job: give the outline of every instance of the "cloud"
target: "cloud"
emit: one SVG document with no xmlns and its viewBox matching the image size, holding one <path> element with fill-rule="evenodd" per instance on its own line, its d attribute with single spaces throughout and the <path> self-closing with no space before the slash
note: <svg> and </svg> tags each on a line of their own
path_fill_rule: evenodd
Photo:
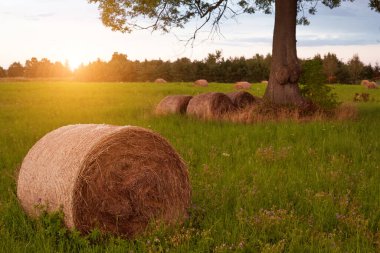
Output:
<svg viewBox="0 0 380 253">
<path fill-rule="evenodd" d="M 350 39 L 317 39 L 313 40 L 298 40 L 297 46 L 306 47 L 325 46 L 339 46 L 358 45 L 369 45 L 374 44 L 377 40 L 371 41 L 363 39 L 350 40 Z"/>
<path fill-rule="evenodd" d="M 0 15 L 12 16 L 16 18 L 21 16 L 28 20 L 32 20 L 34 21 L 39 20 L 45 18 L 53 17 L 56 14 L 53 12 L 49 12 L 33 14 L 23 14 L 18 12 L 6 11 L 2 11 L 1 10 Z"/>
<path fill-rule="evenodd" d="M 54 16 L 54 13 L 50 12 L 52 13 L 43 13 L 35 15 L 37 17 L 42 18 Z"/>
<path fill-rule="evenodd" d="M 38 21 L 42 19 L 51 17 L 55 15 L 55 13 L 51 12 L 46 12 L 48 13 L 43 13 L 28 15 L 24 15 L 24 18 L 28 19 L 26 20 Z"/>
<path fill-rule="evenodd" d="M 379 43 L 379 37 L 375 35 L 364 34 L 358 33 L 325 34 L 321 33 L 314 33 L 312 34 L 302 34 L 297 36 L 297 46 L 304 47 L 334 46 L 362 45 L 371 45 Z M 216 44 L 222 45 L 238 47 L 249 47 L 253 44 L 259 44 L 272 45 L 272 35 L 267 36 L 253 37 L 235 37 L 229 40 L 218 42 Z"/>
<path fill-rule="evenodd" d="M 297 37 L 297 45 L 305 47 L 324 46 L 337 46 L 360 45 L 367 45 L 376 44 L 378 38 L 375 36 L 370 34 L 354 33 L 344 33 L 338 34 L 340 33 L 328 34 L 319 33 L 317 34 L 304 34 Z"/>
</svg>

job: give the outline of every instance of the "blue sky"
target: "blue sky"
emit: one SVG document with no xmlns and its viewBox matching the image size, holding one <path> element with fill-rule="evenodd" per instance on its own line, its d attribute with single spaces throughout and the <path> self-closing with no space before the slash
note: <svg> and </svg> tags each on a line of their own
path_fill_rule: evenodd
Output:
<svg viewBox="0 0 380 253">
<path fill-rule="evenodd" d="M 208 53 L 218 50 L 222 50 L 225 57 L 234 56 L 241 56 L 250 57 L 256 53 L 266 54 L 271 52 L 273 24 L 274 17 L 270 15 L 258 14 L 241 16 L 236 20 L 225 20 L 221 26 L 222 35 L 209 36 L 208 29 L 201 32 L 193 46 L 186 45 L 177 38 L 186 38 L 190 35 L 195 23 L 190 24 L 186 29 L 173 31 L 169 34 L 163 34 L 159 32 L 137 31 L 130 34 L 125 34 L 114 32 L 103 26 L 99 18 L 99 13 L 96 6 L 88 4 L 86 0 L 0 0 L 0 27 L 1 31 L 0 44 L 0 66 L 7 67 L 14 61 L 24 62 L 31 57 L 41 58 L 45 57 L 55 61 L 68 61 L 71 67 L 75 68 L 81 63 L 85 64 L 98 58 L 108 60 L 114 52 L 126 53 L 131 60 L 157 59 L 172 60 L 181 57 L 187 57 L 193 59 L 201 59 L 206 57 Z M 311 57 L 317 53 L 324 54 L 328 52 L 336 53 L 339 58 L 346 61 L 354 54 L 358 54 L 363 62 L 375 64 L 380 61 L 380 14 L 374 12 L 369 9 L 367 0 L 357 0 L 353 3 L 343 3 L 341 8 L 331 10 L 320 5 L 317 15 L 310 17 L 311 25 L 304 27 L 300 25 L 297 29 L 298 55 L 304 58 Z"/>
</svg>

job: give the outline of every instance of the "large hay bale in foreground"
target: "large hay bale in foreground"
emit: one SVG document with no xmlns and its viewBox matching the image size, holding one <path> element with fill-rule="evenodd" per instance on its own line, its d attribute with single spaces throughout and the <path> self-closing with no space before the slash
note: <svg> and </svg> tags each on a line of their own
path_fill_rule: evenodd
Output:
<svg viewBox="0 0 380 253">
<path fill-rule="evenodd" d="M 261 99 L 257 97 L 255 97 L 249 93 L 244 91 L 240 91 L 236 92 L 228 93 L 227 95 L 231 100 L 235 106 L 235 107 L 240 108 L 244 108 L 252 104 L 260 102 Z"/>
<path fill-rule="evenodd" d="M 188 104 L 192 97 L 193 96 L 183 95 L 170 95 L 172 96 L 167 96 L 160 101 L 155 110 L 156 114 L 162 115 L 169 114 L 174 114 L 179 113 L 177 114 L 182 114 L 186 113 L 187 108 Z"/>
<path fill-rule="evenodd" d="M 161 78 L 158 78 L 153 82 L 158 83 L 167 83 L 167 81 L 166 80 Z"/>
<path fill-rule="evenodd" d="M 191 99 L 188 105 L 187 110 L 187 114 L 193 116 L 198 117 L 204 119 L 216 119 L 221 118 L 222 115 L 231 111 L 235 108 L 232 102 L 228 96 L 222 93 L 213 92 L 211 93 L 206 93 L 195 96 Z"/>
<path fill-rule="evenodd" d="M 139 127 L 126 126 L 94 125 L 73 125 L 62 127 L 49 133 L 37 142 L 28 153 L 23 161 L 18 177 L 17 194 L 22 206 L 29 215 L 36 217 L 41 213 L 41 208 L 49 212 L 63 210 L 65 223 L 68 228 L 75 228 L 85 233 L 94 228 L 98 228 L 103 231 L 121 235 L 131 237 L 144 230 L 152 218 L 168 224 L 179 221 L 187 216 L 187 209 L 190 204 L 190 190 L 187 167 L 181 158 L 165 139 L 157 134 Z"/>
<path fill-rule="evenodd" d="M 244 81 L 240 82 L 236 82 L 234 85 L 234 88 L 237 89 L 250 89 L 252 85 L 251 83 Z"/>
<path fill-rule="evenodd" d="M 194 82 L 194 86 L 207 87 L 208 85 L 208 81 L 204 79 L 200 79 L 198 80 L 197 80 Z"/>
</svg>

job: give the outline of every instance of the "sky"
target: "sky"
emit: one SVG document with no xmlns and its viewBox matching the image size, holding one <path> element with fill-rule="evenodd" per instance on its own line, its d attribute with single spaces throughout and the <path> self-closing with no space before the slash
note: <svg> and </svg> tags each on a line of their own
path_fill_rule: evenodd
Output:
<svg viewBox="0 0 380 253">
<path fill-rule="evenodd" d="M 224 57 L 251 57 L 256 54 L 264 54 L 271 53 L 272 38 L 274 19 L 273 15 L 258 14 L 241 16 L 236 19 L 223 20 L 221 27 L 221 34 L 210 36 L 209 29 L 202 30 L 193 44 L 187 44 L 180 39 L 189 38 L 194 28 L 195 21 L 188 25 L 185 29 L 175 30 L 167 34 L 159 32 L 137 31 L 127 34 L 112 31 L 101 23 L 97 6 L 89 3 L 85 0 L 0 0 L 0 66 L 6 68 L 15 61 L 23 63 L 32 57 L 45 58 L 55 61 L 67 62 L 73 70 L 81 64 L 86 64 L 99 58 L 108 61 L 114 52 L 126 54 L 130 60 L 158 59 L 169 60 L 185 57 L 192 59 L 203 59 L 209 54 L 221 49 Z M 309 17 L 310 26 L 297 26 L 297 35 L 298 55 L 302 58 L 309 58 L 319 53 L 323 56 L 329 52 L 335 53 L 340 59 L 346 62 L 356 53 L 365 64 L 380 64 L 380 14 L 368 9 L 368 0 L 357 0 L 353 3 L 343 3 L 340 8 L 331 10 L 319 4 L 317 15 Z"/>
</svg>

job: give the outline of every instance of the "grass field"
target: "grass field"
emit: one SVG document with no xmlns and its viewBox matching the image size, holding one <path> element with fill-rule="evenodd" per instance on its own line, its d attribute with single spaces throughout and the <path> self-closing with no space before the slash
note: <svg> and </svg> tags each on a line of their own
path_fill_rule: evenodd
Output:
<svg viewBox="0 0 380 253">
<path fill-rule="evenodd" d="M 212 84 L 207 88 L 195 88 L 187 84 L 176 83 L 161 85 L 146 83 L 135 84 L 115 83 L 103 83 L 26 82 L 22 83 L 0 83 L 0 252 L 232 252 L 380 252 L 380 90 L 367 90 L 359 86 L 340 85 L 333 88 L 342 102 L 352 101 L 355 92 L 369 92 L 374 101 L 354 104 L 359 108 L 359 119 L 347 122 L 265 123 L 248 125 L 217 122 L 206 122 L 179 116 L 157 117 L 152 114 L 153 107 L 167 94 L 194 94 L 206 91 L 232 91 L 232 85 Z M 81 236 L 76 232 L 68 232 L 62 227 L 59 215 L 44 216 L 37 220 L 30 220 L 22 211 L 16 197 L 16 173 L 23 158 L 36 141 L 48 132 L 61 126 L 75 123 L 103 123 L 121 125 L 136 125 L 152 129 L 168 139 L 189 165 L 192 188 L 192 205 L 190 221 L 180 227 L 169 229 L 158 229 L 153 233 L 129 241 L 101 235 L 96 231 L 87 236 Z M 262 95 L 265 87 L 259 84 L 250 89 L 253 94 Z"/>
</svg>

